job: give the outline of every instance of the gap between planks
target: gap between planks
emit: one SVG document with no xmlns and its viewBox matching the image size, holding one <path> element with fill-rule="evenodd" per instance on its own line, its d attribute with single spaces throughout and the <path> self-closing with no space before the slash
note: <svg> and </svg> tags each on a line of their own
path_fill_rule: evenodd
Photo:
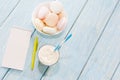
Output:
<svg viewBox="0 0 120 80">
<path fill-rule="evenodd" d="M 3 24 L 4 24 L 7 19 L 15 9 L 20 2 L 22 0 L 18 0 L 18 1 L 14 7 L 6 17 L 2 22 L 0 25 L 0 29 L 1 29 Z"/>
<path fill-rule="evenodd" d="M 2 27 L 2 26 L 11 14 L 15 9 L 20 2 L 22 0 L 18 0 L 18 1 L 14 7 L 7 16 L 2 22 L 0 25 L 0 30 Z M 10 67 L 5 73 L 5 74 L 2 79 L 3 80 L 4 80 L 5 77 L 10 70 Z"/>
<path fill-rule="evenodd" d="M 113 80 L 113 78 L 118 69 L 120 65 L 120 61 L 119 63 L 115 69 L 115 70 L 110 80 Z"/>
<path fill-rule="evenodd" d="M 91 51 L 89 56 L 85 64 L 80 72 L 80 73 L 76 80 L 79 80 L 80 77 L 86 67 L 87 64 L 95 49 L 102 36 L 102 35 L 104 32 L 110 20 L 116 9 L 120 1 L 120 0 L 118 0 L 111 14 L 106 23 L 104 27 L 97 40 L 92 50 Z"/>
<path fill-rule="evenodd" d="M 78 15 L 74 21 L 72 25 L 68 31 L 65 37 L 64 38 L 68 37 L 67 36 L 71 31 L 74 25 L 78 19 L 84 9 L 87 4 L 88 0 L 86 0 L 86 1 L 83 6 Z M 41 77 L 40 80 L 44 80 L 44 77 L 49 69 L 49 65 Z"/>
</svg>

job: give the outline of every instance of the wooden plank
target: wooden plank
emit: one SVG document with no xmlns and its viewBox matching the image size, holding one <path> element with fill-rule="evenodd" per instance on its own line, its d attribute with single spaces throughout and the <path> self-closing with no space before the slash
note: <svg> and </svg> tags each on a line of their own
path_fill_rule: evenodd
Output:
<svg viewBox="0 0 120 80">
<path fill-rule="evenodd" d="M 114 75 L 112 79 L 113 80 L 119 80 L 120 78 L 120 63 L 117 68 L 117 70 Z"/>
<path fill-rule="evenodd" d="M 114 72 L 120 61 L 120 44 L 119 40 L 120 42 L 120 36 L 119 38 L 120 32 L 120 23 L 119 21 L 120 17 L 119 13 L 120 15 L 120 1 L 119 4 L 116 9 L 115 12 L 111 18 L 104 31 L 104 32 L 97 45 L 93 52 L 93 53 L 86 66 L 85 67 L 85 68 L 80 77 L 79 80 L 110 80 Z"/>
<path fill-rule="evenodd" d="M 9 0 L 3 0 L 5 1 L 0 0 L 0 31 L 2 28 L 1 27 L 2 25 L 12 12 L 16 7 L 20 1 L 21 0 L 15 0 L 9 1 L 11 0 L 7 1 Z M 3 77 L 6 71 L 6 69 L 0 69 L 0 79 Z M 1 48 L 3 46 L 2 44 Z M 0 56 L 0 58 L 1 58 L 1 57 Z M 2 73 L 1 74 L 1 72 L 2 72 Z"/>
<path fill-rule="evenodd" d="M 31 24 L 30 25 L 31 22 L 31 13 L 33 10 L 35 5 L 38 4 L 39 1 L 37 0 L 36 2 L 34 1 L 30 3 L 30 2 L 27 1 L 29 0 L 22 0 L 18 5 L 11 15 L 10 15 L 4 24 L 2 25 L 0 29 L 1 29 L 0 32 L 0 46 L 1 44 L 0 49 L 0 65 L 1 65 L 4 52 L 5 52 L 6 43 L 9 35 L 10 28 L 14 26 L 12 25 L 17 25 L 21 27 L 21 28 L 25 28 L 31 30 L 33 30 L 33 28 Z M 1 76 L 0 74 L 0 80 L 2 80 L 2 79 L 4 76 L 8 71 L 8 70 L 9 69 L 0 67 L 0 72 Z M 25 10 L 24 8 L 27 4 L 27 8 Z M 19 9 L 20 7 L 21 4 L 21 10 Z M 27 24 L 28 22 L 29 24 L 29 25 Z M 23 20 L 24 18 L 24 22 Z"/>
<path fill-rule="evenodd" d="M 0 28 L 1 26 L 8 17 L 16 7 L 17 5 L 20 1 L 21 0 L 11 0 L 13 1 L 9 0 L 3 0 L 5 1 L 1 0 L 0 1 Z"/>
<path fill-rule="evenodd" d="M 26 80 L 26 79 L 31 80 L 39 80 L 46 69 L 47 67 L 40 64 L 38 64 L 38 60 L 37 58 L 36 63 L 35 70 L 32 72 L 29 67 L 30 67 L 31 58 L 31 54 L 32 50 L 33 40 L 36 35 L 38 35 L 40 40 L 39 43 L 40 41 L 40 46 L 38 47 L 40 47 L 45 44 L 55 44 L 60 42 L 64 37 L 72 26 L 71 26 L 74 22 L 74 21 L 79 14 L 82 8 L 86 1 L 86 0 L 75 1 L 75 2 L 69 4 L 69 6 L 67 5 L 69 2 L 69 0 L 62 0 L 63 4 L 66 5 L 65 8 L 69 14 L 70 17 L 68 26 L 63 34 L 58 37 L 52 38 L 48 38 L 41 36 L 35 32 L 35 33 L 31 40 L 30 47 L 28 53 L 27 59 L 25 67 L 25 70 L 23 72 L 14 70 L 10 70 L 6 76 L 5 76 L 4 80 L 14 80 L 18 79 L 19 80 L 19 79 Z M 0 43 L 2 45 L 6 43 L 7 37 L 9 33 L 9 31 L 11 27 L 11 25 L 16 24 L 20 26 L 24 26 L 21 28 L 33 28 L 32 24 L 31 23 L 31 15 L 32 11 L 36 4 L 37 4 L 42 1 L 38 0 L 35 0 L 37 1 L 31 0 L 32 1 L 28 0 L 23 0 L 25 1 L 21 1 L 21 2 L 15 10 L 10 17 L 3 26 L 8 26 L 3 29 L 5 30 L 0 32 L 1 33 L 2 33 L 0 36 L 2 36 L 1 38 L 2 40 L 0 42 L 2 41 L 5 43 Z M 3 51 L 1 55 L 3 56 L 3 55 L 5 48 L 5 46 L 3 50 Z M 71 9 L 75 10 L 71 12 Z M 25 5 L 29 5 L 27 6 L 25 8 Z M 3 37 L 2 35 L 3 33 L 4 35 Z M 12 21 L 10 20 L 13 19 Z M 74 4 L 74 8 L 73 6 Z M 18 21 L 20 22 L 17 22 Z M 56 42 L 57 41 L 59 42 Z"/>
<path fill-rule="evenodd" d="M 60 51 L 61 55 L 61 57 L 58 63 L 57 64 L 50 67 L 45 75 L 42 79 L 43 80 L 76 80 L 80 73 L 80 72 L 84 66 L 87 60 L 90 55 L 92 50 L 98 39 L 101 33 L 105 26 L 112 14 L 116 4 L 117 4 L 117 0 L 89 0 L 87 4 L 84 9 L 79 18 L 75 24 L 71 32 L 69 32 L 73 34 L 73 35 L 72 39 L 64 45 Z M 87 79 L 82 79 L 85 80 Z"/>
</svg>

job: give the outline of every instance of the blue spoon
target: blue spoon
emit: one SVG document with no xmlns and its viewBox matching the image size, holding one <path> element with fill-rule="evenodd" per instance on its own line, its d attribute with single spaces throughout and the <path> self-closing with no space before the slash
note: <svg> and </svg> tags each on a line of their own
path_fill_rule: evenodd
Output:
<svg viewBox="0 0 120 80">
<path fill-rule="evenodd" d="M 69 34 L 62 42 L 55 47 L 54 51 L 56 51 L 60 49 L 64 43 L 68 41 L 72 36 L 72 34 Z"/>
</svg>

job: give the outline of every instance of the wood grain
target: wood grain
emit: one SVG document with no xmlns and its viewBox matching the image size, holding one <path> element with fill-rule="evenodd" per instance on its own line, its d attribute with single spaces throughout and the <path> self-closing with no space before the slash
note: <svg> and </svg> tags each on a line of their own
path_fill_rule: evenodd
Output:
<svg viewBox="0 0 120 80">
<path fill-rule="evenodd" d="M 120 17 L 120 0 L 77 0 L 70 2 L 70 0 L 60 0 L 63 4 L 68 14 L 68 24 L 64 32 L 61 34 L 57 36 L 52 37 L 47 37 L 40 34 L 36 31 L 35 32 L 31 38 L 27 56 L 26 61 L 25 67 L 23 71 L 19 71 L 11 69 L 0 67 L 0 80 L 111 80 L 109 79 L 115 80 L 119 80 L 120 78 L 120 65 L 119 67 L 120 61 L 120 53 L 119 55 L 120 49 L 120 42 L 119 44 L 120 38 L 119 39 L 120 31 L 120 25 L 119 21 Z M 31 15 L 33 10 L 36 5 L 42 2 L 48 1 L 52 1 L 50 0 L 18 0 L 12 0 L 14 1 L 8 0 L 0 0 L 1 3 L 0 8 L 0 20 L 0 66 L 2 61 L 2 60 L 5 50 L 6 47 L 10 29 L 14 26 L 12 25 L 17 25 L 17 27 L 27 29 L 33 31 L 34 27 L 31 22 Z M 49 67 L 45 66 L 40 63 L 39 64 L 38 56 L 36 60 L 34 71 L 31 71 L 30 68 L 31 58 L 33 46 L 33 41 L 36 36 L 39 36 L 39 48 L 46 44 L 49 44 L 56 45 L 62 40 L 70 33 L 74 34 L 73 35 L 73 36 L 70 41 L 69 41 L 61 48 L 60 53 L 60 59 L 58 63 L 54 65 Z"/>
<path fill-rule="evenodd" d="M 98 39 L 102 32 L 106 24 L 109 20 L 117 3 L 117 0 L 89 0 L 83 11 L 79 17 L 79 18 L 75 24 L 71 32 L 69 32 L 73 34 L 73 35 L 72 39 L 67 43 L 62 48 L 60 51 L 61 55 L 61 57 L 59 61 L 56 65 L 50 67 L 46 74 L 42 79 L 45 80 L 76 80 L 78 77 L 80 73 L 84 67 L 85 64 L 90 55 L 92 50 L 96 44 L 98 40 Z"/>
<path fill-rule="evenodd" d="M 3 0 L 5 1 L 1 0 L 0 1 L 0 28 L 2 25 L 6 20 L 9 16 L 14 10 L 18 4 L 19 4 L 20 0 L 11 0 L 13 1 L 9 0 Z"/>
<path fill-rule="evenodd" d="M 11 0 L 13 1 L 9 0 L 3 0 L 5 1 L 0 0 L 0 32 L 2 28 L 2 24 L 4 24 L 4 23 L 12 12 L 13 12 L 17 5 L 19 4 L 20 0 Z M 0 79 L 2 79 L 2 78 L 6 72 L 8 70 L 6 69 L 0 69 Z M 1 53 L 1 52 L 3 48 L 2 49 L 3 45 L 0 46 L 1 50 L 0 48 L 0 55 Z M 1 36 L 0 38 L 1 40 Z M 1 63 L 1 59 L 0 60 Z M 2 43 L 2 42 L 1 41 L 1 43 Z M 1 58 L 1 55 L 0 57 Z"/>
<path fill-rule="evenodd" d="M 114 76 L 110 79 L 113 80 L 119 80 L 120 78 L 120 62 L 116 70 Z"/>
<path fill-rule="evenodd" d="M 63 34 L 58 37 L 50 38 L 51 37 L 47 38 L 42 36 L 36 32 L 35 33 L 31 39 L 30 45 L 27 58 L 26 61 L 26 63 L 25 68 L 23 72 L 14 70 L 11 69 L 5 77 L 4 80 L 22 80 L 20 79 L 24 80 L 28 79 L 29 80 L 39 80 L 44 72 L 46 70 L 47 66 L 44 66 L 38 63 L 38 59 L 37 58 L 36 62 L 35 66 L 36 64 L 34 71 L 32 72 L 29 67 L 30 67 L 31 57 L 32 48 L 33 44 L 33 40 L 36 35 L 40 36 L 39 37 L 40 46 L 38 47 L 40 47 L 45 44 L 52 44 L 54 45 L 59 43 L 65 36 L 69 30 L 72 26 L 70 25 L 72 25 L 79 14 L 82 8 L 86 1 L 84 0 L 79 1 L 79 0 L 73 3 L 69 4 L 69 5 L 68 7 L 69 0 L 64 1 L 65 0 L 61 1 L 62 2 L 63 2 L 63 5 L 66 5 L 65 8 L 70 17 L 69 21 L 68 26 Z M 33 27 L 31 23 L 31 14 L 33 10 L 33 9 L 35 6 L 36 5 L 40 2 L 43 2 L 39 0 L 33 1 L 35 0 L 23 0 L 25 1 L 21 1 L 15 10 L 10 16 L 6 22 L 3 26 L 7 26 L 4 28 L 3 29 L 5 30 L 0 32 L 0 33 L 4 34 L 4 36 L 0 35 L 2 40 L 0 42 L 4 41 L 3 42 L 5 43 L 0 43 L 2 45 L 6 43 L 10 28 L 11 28 L 13 24 L 18 25 L 22 28 L 29 29 L 33 30 Z M 5 46 L 1 55 L 3 56 L 4 50 L 5 52 Z M 71 10 L 72 9 L 75 11 L 71 12 Z M 73 6 L 74 4 L 74 8 Z M 12 18 L 12 22 L 11 20 Z"/>
<path fill-rule="evenodd" d="M 79 80 L 110 80 L 112 75 L 114 74 L 114 72 L 120 61 L 120 56 L 119 51 L 120 53 L 120 42 L 119 44 L 120 39 L 119 34 L 120 36 L 120 22 L 118 20 L 120 17 L 120 3 L 118 2 L 119 3 L 115 10 L 115 11 L 112 16 L 106 27 L 106 28 L 103 33 L 103 34 L 100 39 L 96 47 L 93 52 L 93 53 L 88 62 L 86 66 L 85 67 L 85 68 L 80 77 Z"/>
</svg>

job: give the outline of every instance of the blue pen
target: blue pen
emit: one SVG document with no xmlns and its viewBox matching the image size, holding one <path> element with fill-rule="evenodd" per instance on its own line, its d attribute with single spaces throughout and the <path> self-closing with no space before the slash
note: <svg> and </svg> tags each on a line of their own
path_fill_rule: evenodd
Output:
<svg viewBox="0 0 120 80">
<path fill-rule="evenodd" d="M 55 47 L 54 51 L 59 50 L 65 42 L 69 40 L 72 36 L 72 34 L 69 34 L 60 44 Z"/>
</svg>

